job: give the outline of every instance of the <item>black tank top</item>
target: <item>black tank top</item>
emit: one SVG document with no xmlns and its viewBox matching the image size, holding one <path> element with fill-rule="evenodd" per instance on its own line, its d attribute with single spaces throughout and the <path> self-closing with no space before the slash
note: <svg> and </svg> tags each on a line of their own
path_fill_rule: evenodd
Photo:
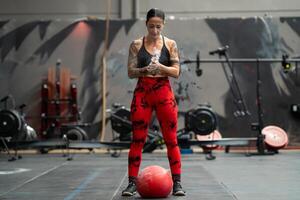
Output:
<svg viewBox="0 0 300 200">
<path fill-rule="evenodd" d="M 151 59 L 153 55 L 149 53 L 146 49 L 144 45 L 144 38 L 143 36 L 143 41 L 142 46 L 139 51 L 137 55 L 138 62 L 137 65 L 138 68 L 141 68 L 149 65 L 151 61 Z M 163 40 L 163 47 L 162 47 L 160 56 L 159 61 L 162 64 L 166 66 L 170 66 L 170 54 L 165 44 L 164 36 L 163 38 L 162 36 Z"/>
</svg>

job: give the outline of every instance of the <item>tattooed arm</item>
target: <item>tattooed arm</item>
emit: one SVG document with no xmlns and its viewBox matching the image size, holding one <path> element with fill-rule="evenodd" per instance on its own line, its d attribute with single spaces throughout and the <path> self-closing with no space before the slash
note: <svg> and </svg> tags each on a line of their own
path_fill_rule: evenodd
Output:
<svg viewBox="0 0 300 200">
<path fill-rule="evenodd" d="M 137 40 L 136 40 L 132 42 L 129 49 L 128 64 L 128 77 L 131 78 L 137 78 L 143 76 L 147 74 L 147 71 L 146 67 L 140 68 L 138 68 L 137 63 L 137 59 L 138 49 L 139 49 L 141 45 L 141 41 Z"/>
<path fill-rule="evenodd" d="M 172 43 L 170 49 L 170 57 L 171 67 L 170 69 L 172 73 L 173 77 L 178 78 L 180 74 L 180 69 L 179 54 L 176 42 L 172 40 Z"/>
<path fill-rule="evenodd" d="M 180 69 L 179 56 L 178 49 L 175 41 L 173 40 L 168 40 L 167 45 L 168 43 L 170 55 L 170 66 L 165 66 L 159 63 L 158 66 L 158 72 L 157 74 L 165 76 L 170 76 L 176 78 L 178 78 L 180 73 Z"/>
</svg>

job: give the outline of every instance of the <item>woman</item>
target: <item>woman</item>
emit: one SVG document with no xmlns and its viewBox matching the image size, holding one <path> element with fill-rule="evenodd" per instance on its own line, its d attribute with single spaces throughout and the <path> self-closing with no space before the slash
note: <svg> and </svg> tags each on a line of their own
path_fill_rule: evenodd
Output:
<svg viewBox="0 0 300 200">
<path fill-rule="evenodd" d="M 122 196 L 133 196 L 136 192 L 136 178 L 138 174 L 142 156 L 142 150 L 147 137 L 149 123 L 153 110 L 155 111 L 160 125 L 165 143 L 167 147 L 167 152 L 173 180 L 173 195 L 184 197 L 185 193 L 182 189 L 180 181 L 181 169 L 181 162 L 180 151 L 177 142 L 177 105 L 175 99 L 168 77 L 178 78 L 180 73 L 178 50 L 175 41 L 161 35 L 164 25 L 165 16 L 163 11 L 156 9 L 150 9 L 147 14 L 146 25 L 148 33 L 146 36 L 133 41 L 130 46 L 129 50 L 128 67 L 128 74 L 129 78 L 138 78 L 138 82 L 134 92 L 134 96 L 131 105 L 131 116 L 133 136 L 128 157 L 128 170 L 129 184 L 126 189 L 122 192 Z"/>
</svg>

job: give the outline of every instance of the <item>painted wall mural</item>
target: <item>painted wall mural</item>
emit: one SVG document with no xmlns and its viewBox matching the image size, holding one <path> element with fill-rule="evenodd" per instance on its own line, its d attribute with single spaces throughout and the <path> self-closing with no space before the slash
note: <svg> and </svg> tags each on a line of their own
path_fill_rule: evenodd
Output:
<svg viewBox="0 0 300 200">
<path fill-rule="evenodd" d="M 47 77 L 48 68 L 54 66 L 59 58 L 64 66 L 70 68 L 71 72 L 75 77 L 78 88 L 78 101 L 82 114 L 82 121 L 92 123 L 88 133 L 91 138 L 98 138 L 101 121 L 101 98 L 99 58 L 103 50 L 104 42 L 105 20 L 97 20 L 60 21 L 54 20 L 23 20 L 8 19 L 0 21 L 0 98 L 8 94 L 15 96 L 17 106 L 25 102 L 28 121 L 35 129 L 39 131 L 40 123 L 41 81 Z M 211 56 L 208 52 L 221 46 L 229 45 L 228 54 L 230 58 L 280 58 L 284 54 L 288 54 L 292 57 L 299 57 L 300 53 L 300 18 L 266 18 L 188 19 L 182 20 L 176 19 L 167 21 L 164 31 L 164 35 L 176 40 L 180 51 L 181 61 L 188 59 L 195 59 L 198 50 L 201 58 L 218 58 L 218 56 Z M 256 65 L 248 63 L 234 64 L 234 73 L 250 115 L 243 117 L 236 117 L 237 108 L 229 86 L 233 80 L 224 75 L 224 69 L 220 63 L 201 63 L 202 75 L 198 77 L 195 72 L 195 64 L 182 64 L 180 79 L 172 79 L 172 83 L 179 107 L 179 128 L 183 127 L 184 112 L 195 107 L 199 104 L 209 103 L 216 112 L 219 118 L 219 129 L 224 137 L 244 137 L 255 136 L 256 132 L 251 131 L 250 124 L 257 121 L 256 96 Z M 278 125 L 288 132 L 291 144 L 300 144 L 300 119 L 295 119 L 290 112 L 290 105 L 294 103 L 300 103 L 300 82 L 294 62 L 292 71 L 284 73 L 280 63 L 265 63 L 260 65 L 261 78 L 262 102 L 265 125 Z M 110 27 L 108 60 L 107 61 L 107 108 L 117 102 L 129 107 L 136 80 L 127 78 L 127 65 L 128 47 L 132 40 L 142 36 L 146 33 L 145 22 L 140 20 L 113 20 Z M 110 136 L 110 125 L 107 123 L 107 140 Z"/>
</svg>

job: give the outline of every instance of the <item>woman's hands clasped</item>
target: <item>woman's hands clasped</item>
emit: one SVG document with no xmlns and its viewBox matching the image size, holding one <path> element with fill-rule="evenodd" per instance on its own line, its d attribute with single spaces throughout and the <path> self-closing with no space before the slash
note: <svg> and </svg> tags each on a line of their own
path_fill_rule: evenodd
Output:
<svg viewBox="0 0 300 200">
<path fill-rule="evenodd" d="M 153 61 L 149 64 L 150 65 L 146 67 L 147 73 L 154 76 L 160 74 L 161 64 L 157 61 Z"/>
</svg>

